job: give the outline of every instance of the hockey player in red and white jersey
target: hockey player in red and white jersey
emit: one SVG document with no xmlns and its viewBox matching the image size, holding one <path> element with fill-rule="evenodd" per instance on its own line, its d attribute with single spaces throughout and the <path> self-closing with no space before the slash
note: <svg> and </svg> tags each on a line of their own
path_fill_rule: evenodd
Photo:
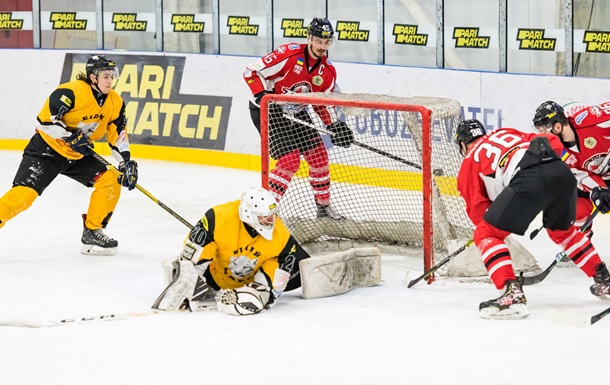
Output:
<svg viewBox="0 0 610 385">
<path fill-rule="evenodd" d="M 610 192 L 607 187 L 610 182 L 610 102 L 590 106 L 574 103 L 568 104 L 565 109 L 555 102 L 547 101 L 537 108 L 533 121 L 535 128 L 541 132 L 549 132 L 558 136 L 565 148 L 563 151 L 562 158 L 576 176 L 578 192 L 577 211 L 575 224 L 580 227 L 591 213 L 594 203 L 602 213 L 610 212 Z"/>
<path fill-rule="evenodd" d="M 314 18 L 308 27 L 307 44 L 294 43 L 282 45 L 275 50 L 248 66 L 243 76 L 254 97 L 249 106 L 252 121 L 260 134 L 260 101 L 267 94 L 285 94 L 315 92 L 334 92 L 336 85 L 336 69 L 325 55 L 333 42 L 334 31 L 330 21 L 324 18 Z M 296 119 L 312 124 L 312 119 L 304 106 L 285 112 L 283 107 L 273 103 L 269 105 L 269 136 L 270 156 L 278 161 L 270 174 L 270 190 L 279 202 L 288 188 L 293 176 L 299 169 L 301 155 L 309 165 L 309 181 L 314 193 L 318 217 L 327 217 L 333 219 L 345 219 L 331 206 L 329 160 L 327 151 L 317 130 L 289 119 L 285 114 L 293 114 Z M 345 122 L 337 120 L 334 112 L 322 106 L 318 106 L 313 109 L 331 133 L 335 133 L 331 138 L 333 145 L 347 148 L 354 142 L 353 132 Z"/>
<path fill-rule="evenodd" d="M 466 204 L 467 214 L 475 226 L 474 241 L 481 254 L 485 266 L 497 289 L 504 289 L 504 293 L 498 298 L 481 303 L 479 309 L 482 317 L 503 319 L 524 318 L 529 314 L 526 308 L 526 299 L 521 285 L 515 276 L 509 250 L 503 240 L 512 233 L 523 235 L 538 214 L 543 212 L 543 224 L 552 240 L 566 250 L 569 256 L 595 283 L 590 287 L 592 294 L 603 298 L 610 294 L 610 275 L 589 239 L 573 225 L 576 209 L 576 182 L 569 168 L 562 162 L 558 155 L 563 148 L 556 136 L 527 133 L 511 128 L 502 128 L 487 134 L 482 124 L 474 119 L 461 122 L 457 129 L 455 139 L 464 158 L 458 176 L 458 189 Z"/>
</svg>

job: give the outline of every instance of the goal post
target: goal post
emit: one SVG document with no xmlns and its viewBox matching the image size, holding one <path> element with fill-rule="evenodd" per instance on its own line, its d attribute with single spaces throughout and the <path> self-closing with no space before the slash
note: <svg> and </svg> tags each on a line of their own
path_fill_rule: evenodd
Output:
<svg viewBox="0 0 610 385">
<path fill-rule="evenodd" d="M 457 175 L 463 159 L 452 139 L 462 116 L 462 106 L 453 99 L 428 97 L 398 97 L 371 94 L 304 93 L 300 94 L 268 94 L 261 101 L 261 154 L 262 186 L 273 190 L 281 190 L 279 215 L 297 241 L 304 244 L 326 242 L 372 244 L 382 247 L 388 245 L 410 250 L 423 256 L 423 266 L 426 271 L 434 265 L 435 255 L 448 255 L 451 245 L 472 239 L 473 226 L 466 214 L 465 205 L 457 190 Z M 354 132 L 354 143 L 347 148 L 333 144 L 327 122 L 343 122 Z M 320 215 L 315 204 L 329 199 L 332 208 L 342 217 L 338 220 Z M 461 276 L 459 271 L 450 275 Z"/>
</svg>

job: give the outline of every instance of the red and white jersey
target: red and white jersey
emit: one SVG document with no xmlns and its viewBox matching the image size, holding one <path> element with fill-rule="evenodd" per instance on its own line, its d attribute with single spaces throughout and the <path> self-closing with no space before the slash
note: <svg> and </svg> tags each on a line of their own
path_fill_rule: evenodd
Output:
<svg viewBox="0 0 610 385">
<path fill-rule="evenodd" d="M 458 190 L 465 201 L 467 213 L 473 224 L 478 225 L 492 202 L 508 184 L 517 171 L 517 167 L 529 145 L 532 138 L 540 134 L 523 132 L 512 128 L 501 128 L 478 139 L 470 149 L 462 163 L 457 180 Z M 557 136 L 546 134 L 549 139 L 554 150 L 560 154 L 563 147 Z"/>
<path fill-rule="evenodd" d="M 590 191 L 597 186 L 606 186 L 605 180 L 610 180 L 610 101 L 594 106 L 573 105 L 569 104 L 565 108 L 566 115 L 577 137 L 576 145 L 565 149 L 562 155 L 562 159 L 572 170 L 578 182 L 578 188 L 584 191 Z"/>
<path fill-rule="evenodd" d="M 292 43 L 280 46 L 275 50 L 255 62 L 248 65 L 243 75 L 246 82 L 254 95 L 266 90 L 272 91 L 276 94 L 284 94 L 314 92 L 333 92 L 336 84 L 336 69 L 325 56 L 318 59 L 309 55 L 307 44 L 300 44 Z M 320 111 L 316 110 L 326 125 L 332 122 L 331 116 L 326 109 Z"/>
</svg>

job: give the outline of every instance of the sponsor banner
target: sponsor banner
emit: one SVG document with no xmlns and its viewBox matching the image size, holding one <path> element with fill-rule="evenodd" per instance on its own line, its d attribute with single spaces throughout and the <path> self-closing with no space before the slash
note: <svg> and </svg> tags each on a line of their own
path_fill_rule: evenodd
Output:
<svg viewBox="0 0 610 385">
<path fill-rule="evenodd" d="M 510 50 L 533 51 L 561 52 L 565 50 L 565 30 L 561 29 L 527 28 L 510 28 L 508 32 L 508 47 Z"/>
<path fill-rule="evenodd" d="M 213 18 L 212 14 L 194 13 L 177 13 L 173 14 L 167 13 L 163 13 L 163 29 L 164 33 L 196 33 L 213 34 Z"/>
<path fill-rule="evenodd" d="M 602 31 L 580 30 L 574 30 L 574 36 L 573 43 L 575 52 L 579 52 L 600 53 L 605 54 L 610 53 L 610 31 Z"/>
<path fill-rule="evenodd" d="M 45 31 L 50 30 L 77 30 L 96 31 L 96 12 L 82 12 L 44 11 L 39 14 L 40 16 L 41 30 Z"/>
<path fill-rule="evenodd" d="M 124 13 L 118 12 L 104 12 L 103 16 L 104 20 L 104 30 L 109 31 L 145 32 L 156 32 L 156 14 L 153 12 Z"/>
<path fill-rule="evenodd" d="M 121 95 L 125 102 L 128 121 L 127 129 L 131 143 L 206 149 L 224 150 L 232 99 L 228 97 L 200 94 L 181 94 L 180 90 L 186 57 L 182 56 L 110 55 L 120 71 L 120 76 L 113 88 Z M 79 72 L 84 72 L 86 62 L 90 55 L 66 53 L 61 79 L 62 83 L 74 79 Z"/>
<path fill-rule="evenodd" d="M 262 16 L 248 16 L 231 14 L 233 15 L 220 15 L 220 34 L 225 35 L 257 36 L 262 37 L 266 36 L 266 18 Z"/>
<path fill-rule="evenodd" d="M 401 24 L 403 23 L 386 23 L 385 27 L 386 29 L 385 36 L 386 34 L 386 44 L 403 45 L 409 45 L 436 48 L 436 27 L 431 25 Z"/>
<path fill-rule="evenodd" d="M 0 30 L 32 30 L 33 23 L 32 22 L 32 12 L 0 12 Z"/>
<path fill-rule="evenodd" d="M 302 18 L 275 18 L 274 21 L 275 30 L 274 33 L 274 37 L 279 38 L 302 39 L 306 39 L 308 26 L 311 18 L 306 20 Z"/>
</svg>

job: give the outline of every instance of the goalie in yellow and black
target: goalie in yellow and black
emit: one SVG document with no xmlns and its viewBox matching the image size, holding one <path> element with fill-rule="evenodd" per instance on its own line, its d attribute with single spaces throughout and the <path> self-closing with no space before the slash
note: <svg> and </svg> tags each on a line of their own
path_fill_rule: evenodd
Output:
<svg viewBox="0 0 610 385">
<path fill-rule="evenodd" d="M 303 297 L 308 298 L 340 294 L 360 286 L 369 286 L 377 284 L 380 276 L 379 255 L 357 253 L 351 252 L 312 258 L 297 242 L 277 216 L 278 206 L 273 195 L 262 187 L 254 187 L 243 193 L 240 199 L 213 207 L 206 212 L 204 217 L 196 224 L 184 241 L 182 252 L 178 258 L 164 265 L 166 288 L 151 307 L 156 310 L 171 311 L 182 309 L 195 311 L 213 308 L 232 315 L 251 315 L 273 307 L 283 292 L 297 289 L 303 284 Z M 328 271 L 340 273 L 336 277 Z M 312 295 L 306 297 L 306 288 Z M 322 270 L 327 270 L 322 274 L 317 273 Z"/>
<path fill-rule="evenodd" d="M 125 104 L 119 94 L 112 89 L 112 81 L 120 76 L 115 63 L 102 55 L 92 55 L 86 63 L 86 73 L 79 73 L 76 80 L 59 85 L 49 96 L 37 118 L 36 132 L 26 146 L 11 189 L 0 200 L 0 227 L 21 212 L 29 208 L 59 174 L 65 175 L 85 186 L 94 188 L 90 198 L 87 214 L 83 214 L 82 254 L 112 255 L 117 253 L 118 242 L 105 234 L 102 229 L 108 224 L 120 197 L 121 184 L 130 190 L 135 187 L 138 179 L 137 163 L 131 159 L 129 144 L 126 128 Z M 118 177 L 114 171 L 107 171 L 107 166 L 91 155 L 94 141 L 102 139 L 105 135 L 113 155 L 119 162 L 119 169 L 122 173 Z"/>
</svg>

